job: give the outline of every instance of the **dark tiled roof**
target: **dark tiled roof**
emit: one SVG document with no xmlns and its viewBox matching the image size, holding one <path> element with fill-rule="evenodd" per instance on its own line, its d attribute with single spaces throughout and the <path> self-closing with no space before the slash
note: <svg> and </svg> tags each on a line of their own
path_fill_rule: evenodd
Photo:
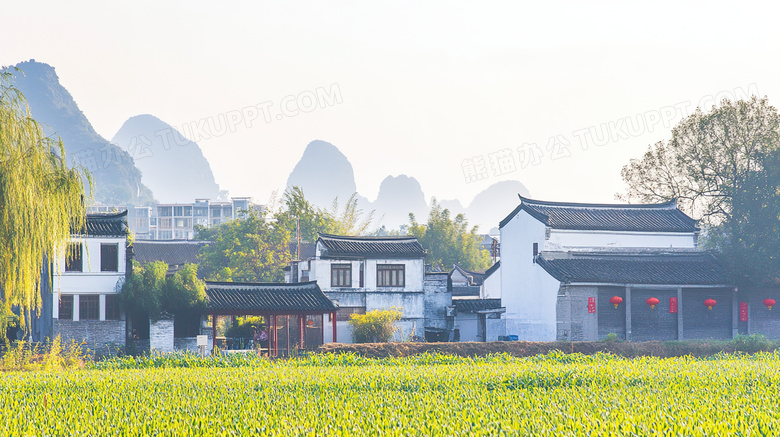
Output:
<svg viewBox="0 0 780 437">
<path fill-rule="evenodd" d="M 126 220 L 127 210 L 118 213 L 104 214 L 100 213 L 92 214 L 87 214 L 86 221 L 86 227 L 77 232 L 72 233 L 89 236 L 108 236 L 123 237 L 127 235 L 127 218 Z"/>
<path fill-rule="evenodd" d="M 405 258 L 422 258 L 426 255 L 424 249 L 415 237 L 375 237 L 353 236 L 339 236 L 320 233 L 318 241 L 322 243 L 327 252 L 321 255 L 327 258 L 342 257 Z"/>
<path fill-rule="evenodd" d="M 279 314 L 314 313 L 322 313 L 336 311 L 338 307 L 329 299 L 325 296 L 315 281 L 298 283 L 252 283 L 210 282 L 206 281 L 206 292 L 208 300 L 208 310 L 213 311 L 230 313 L 251 312 L 271 312 Z"/>
<path fill-rule="evenodd" d="M 499 260 L 488 269 L 485 272 L 484 278 L 483 281 L 497 271 L 500 267 L 501 262 Z"/>
<path fill-rule="evenodd" d="M 301 241 L 300 248 L 301 253 L 298 259 L 304 261 L 315 257 L 316 253 L 316 243 L 310 242 L 305 242 Z M 294 257 L 298 249 L 297 243 L 293 241 L 289 243 L 289 248 L 290 254 Z"/>
<path fill-rule="evenodd" d="M 458 313 L 472 313 L 480 311 L 493 310 L 497 310 L 503 308 L 501 305 L 501 299 L 496 298 L 486 299 L 457 299 L 453 298 L 453 303 L 456 308 Z"/>
<path fill-rule="evenodd" d="M 135 259 L 142 264 L 155 261 L 164 261 L 170 266 L 182 265 L 188 263 L 198 264 L 198 258 L 199 249 L 209 242 L 201 241 L 178 241 L 174 240 L 170 241 L 154 240 L 136 240 L 133 244 Z"/>
<path fill-rule="evenodd" d="M 604 204 L 588 204 L 549 202 L 540 201 L 524 198 L 520 196 L 521 204 L 508 216 L 500 222 L 500 227 L 505 226 L 522 209 L 547 226 L 557 229 L 650 232 L 694 232 L 698 230 L 697 222 L 678 209 L 675 200 L 660 204 L 622 204 L 618 205 Z"/>
<path fill-rule="evenodd" d="M 577 282 L 592 283 L 662 285 L 727 285 L 727 280 L 720 264 L 712 254 L 706 252 L 690 253 L 676 253 L 666 252 L 626 254 L 622 253 L 580 253 L 556 254 L 543 252 L 537 258 L 537 263 L 554 278 L 565 283 Z"/>
<path fill-rule="evenodd" d="M 457 271 L 463 276 L 469 279 L 469 285 L 477 286 L 481 285 L 483 281 L 485 276 L 485 272 L 475 272 L 464 269 L 456 264 L 454 264 L 453 268 L 450 272 L 450 276 Z"/>
<path fill-rule="evenodd" d="M 480 292 L 480 286 L 452 286 L 452 296 L 479 296 Z"/>
</svg>

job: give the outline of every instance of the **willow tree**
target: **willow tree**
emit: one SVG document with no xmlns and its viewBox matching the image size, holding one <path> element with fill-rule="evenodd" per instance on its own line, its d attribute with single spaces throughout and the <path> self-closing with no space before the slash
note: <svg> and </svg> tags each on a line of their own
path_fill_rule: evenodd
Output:
<svg viewBox="0 0 780 437">
<path fill-rule="evenodd" d="M 19 309 L 21 326 L 25 326 L 25 313 L 29 315 L 31 310 L 40 310 L 42 281 L 50 280 L 42 277 L 42 269 L 46 260 L 55 256 L 68 240 L 72 229 L 82 229 L 85 224 L 85 210 L 83 205 L 84 177 L 91 184 L 91 177 L 80 168 L 69 169 L 66 164 L 64 146 L 60 139 L 46 136 L 41 125 L 32 118 L 24 96 L 12 84 L 12 74 L 4 70 L 0 76 L 0 311 L 0 338 L 5 336 L 5 326 L 12 309 Z"/>
</svg>

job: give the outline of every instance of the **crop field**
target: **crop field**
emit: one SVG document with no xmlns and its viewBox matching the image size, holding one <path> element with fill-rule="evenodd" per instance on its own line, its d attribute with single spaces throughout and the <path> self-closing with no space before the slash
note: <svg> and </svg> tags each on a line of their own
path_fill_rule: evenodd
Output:
<svg viewBox="0 0 780 437">
<path fill-rule="evenodd" d="M 353 355 L 319 355 L 293 360 L 270 361 L 250 356 L 200 359 L 185 355 L 134 359 L 124 358 L 93 364 L 84 369 L 64 371 L 4 372 L 0 377 L 0 435 L 483 435 L 767 435 L 780 435 L 780 354 L 722 355 L 706 359 L 680 358 L 623 358 L 602 354 L 590 356 L 555 352 L 525 359 L 501 355 L 475 359 L 433 354 L 404 358 L 369 359 Z"/>
</svg>

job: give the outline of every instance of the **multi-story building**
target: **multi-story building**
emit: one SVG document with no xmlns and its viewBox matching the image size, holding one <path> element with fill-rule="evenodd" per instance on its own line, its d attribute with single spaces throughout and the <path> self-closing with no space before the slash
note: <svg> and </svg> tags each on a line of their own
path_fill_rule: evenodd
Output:
<svg viewBox="0 0 780 437">
<path fill-rule="evenodd" d="M 238 217 L 241 211 L 263 211 L 263 206 L 253 202 L 252 197 L 234 197 L 227 201 L 215 201 L 207 199 L 197 199 L 192 203 L 181 203 L 159 204 L 155 206 L 142 206 L 133 208 L 133 213 L 130 222 L 130 226 L 137 239 L 159 240 L 188 239 L 194 238 L 195 226 L 209 227 L 217 225 Z"/>
</svg>

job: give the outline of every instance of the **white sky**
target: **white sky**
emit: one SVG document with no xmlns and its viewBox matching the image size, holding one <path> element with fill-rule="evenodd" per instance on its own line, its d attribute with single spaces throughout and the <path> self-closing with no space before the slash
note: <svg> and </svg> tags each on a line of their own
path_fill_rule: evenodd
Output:
<svg viewBox="0 0 780 437">
<path fill-rule="evenodd" d="M 201 120 L 216 122 L 222 114 L 242 115 L 242 108 L 269 102 L 270 123 L 261 118 L 210 139 L 196 138 L 210 162 L 218 183 L 236 196 L 251 195 L 262 202 L 283 185 L 308 142 L 317 138 L 335 144 L 352 162 L 359 192 L 373 200 L 384 177 L 405 173 L 419 180 L 427 197 L 456 198 L 467 204 L 479 191 L 500 180 L 515 179 L 524 183 L 536 199 L 609 202 L 624 189 L 619 172 L 631 157 L 639 157 L 650 143 L 665 139 L 684 110 L 713 105 L 713 98 L 759 92 L 780 106 L 780 28 L 777 24 L 778 6 L 758 3 L 729 8 L 712 2 L 594 2 L 548 3 L 430 2 L 220 2 L 186 1 L 32 2 L 5 3 L 0 10 L 0 66 L 32 59 L 54 65 L 61 81 L 100 134 L 110 140 L 127 118 L 147 112 L 176 127 Z M 340 101 L 287 117 L 279 108 L 287 95 L 305 99 L 319 88 L 340 91 Z M 483 155 L 489 170 L 488 178 L 467 184 L 462 167 L 463 160 Z M 513 152 L 514 172 L 494 175 L 487 155 L 508 148 Z M 518 147 L 536 142 L 544 156 L 520 169 Z M 569 158 L 563 149 L 545 150 L 549 138 L 556 136 L 569 143 Z M 613 122 L 612 138 L 597 147 L 592 137 Z M 636 116 L 634 129 L 624 120 Z"/>
</svg>

